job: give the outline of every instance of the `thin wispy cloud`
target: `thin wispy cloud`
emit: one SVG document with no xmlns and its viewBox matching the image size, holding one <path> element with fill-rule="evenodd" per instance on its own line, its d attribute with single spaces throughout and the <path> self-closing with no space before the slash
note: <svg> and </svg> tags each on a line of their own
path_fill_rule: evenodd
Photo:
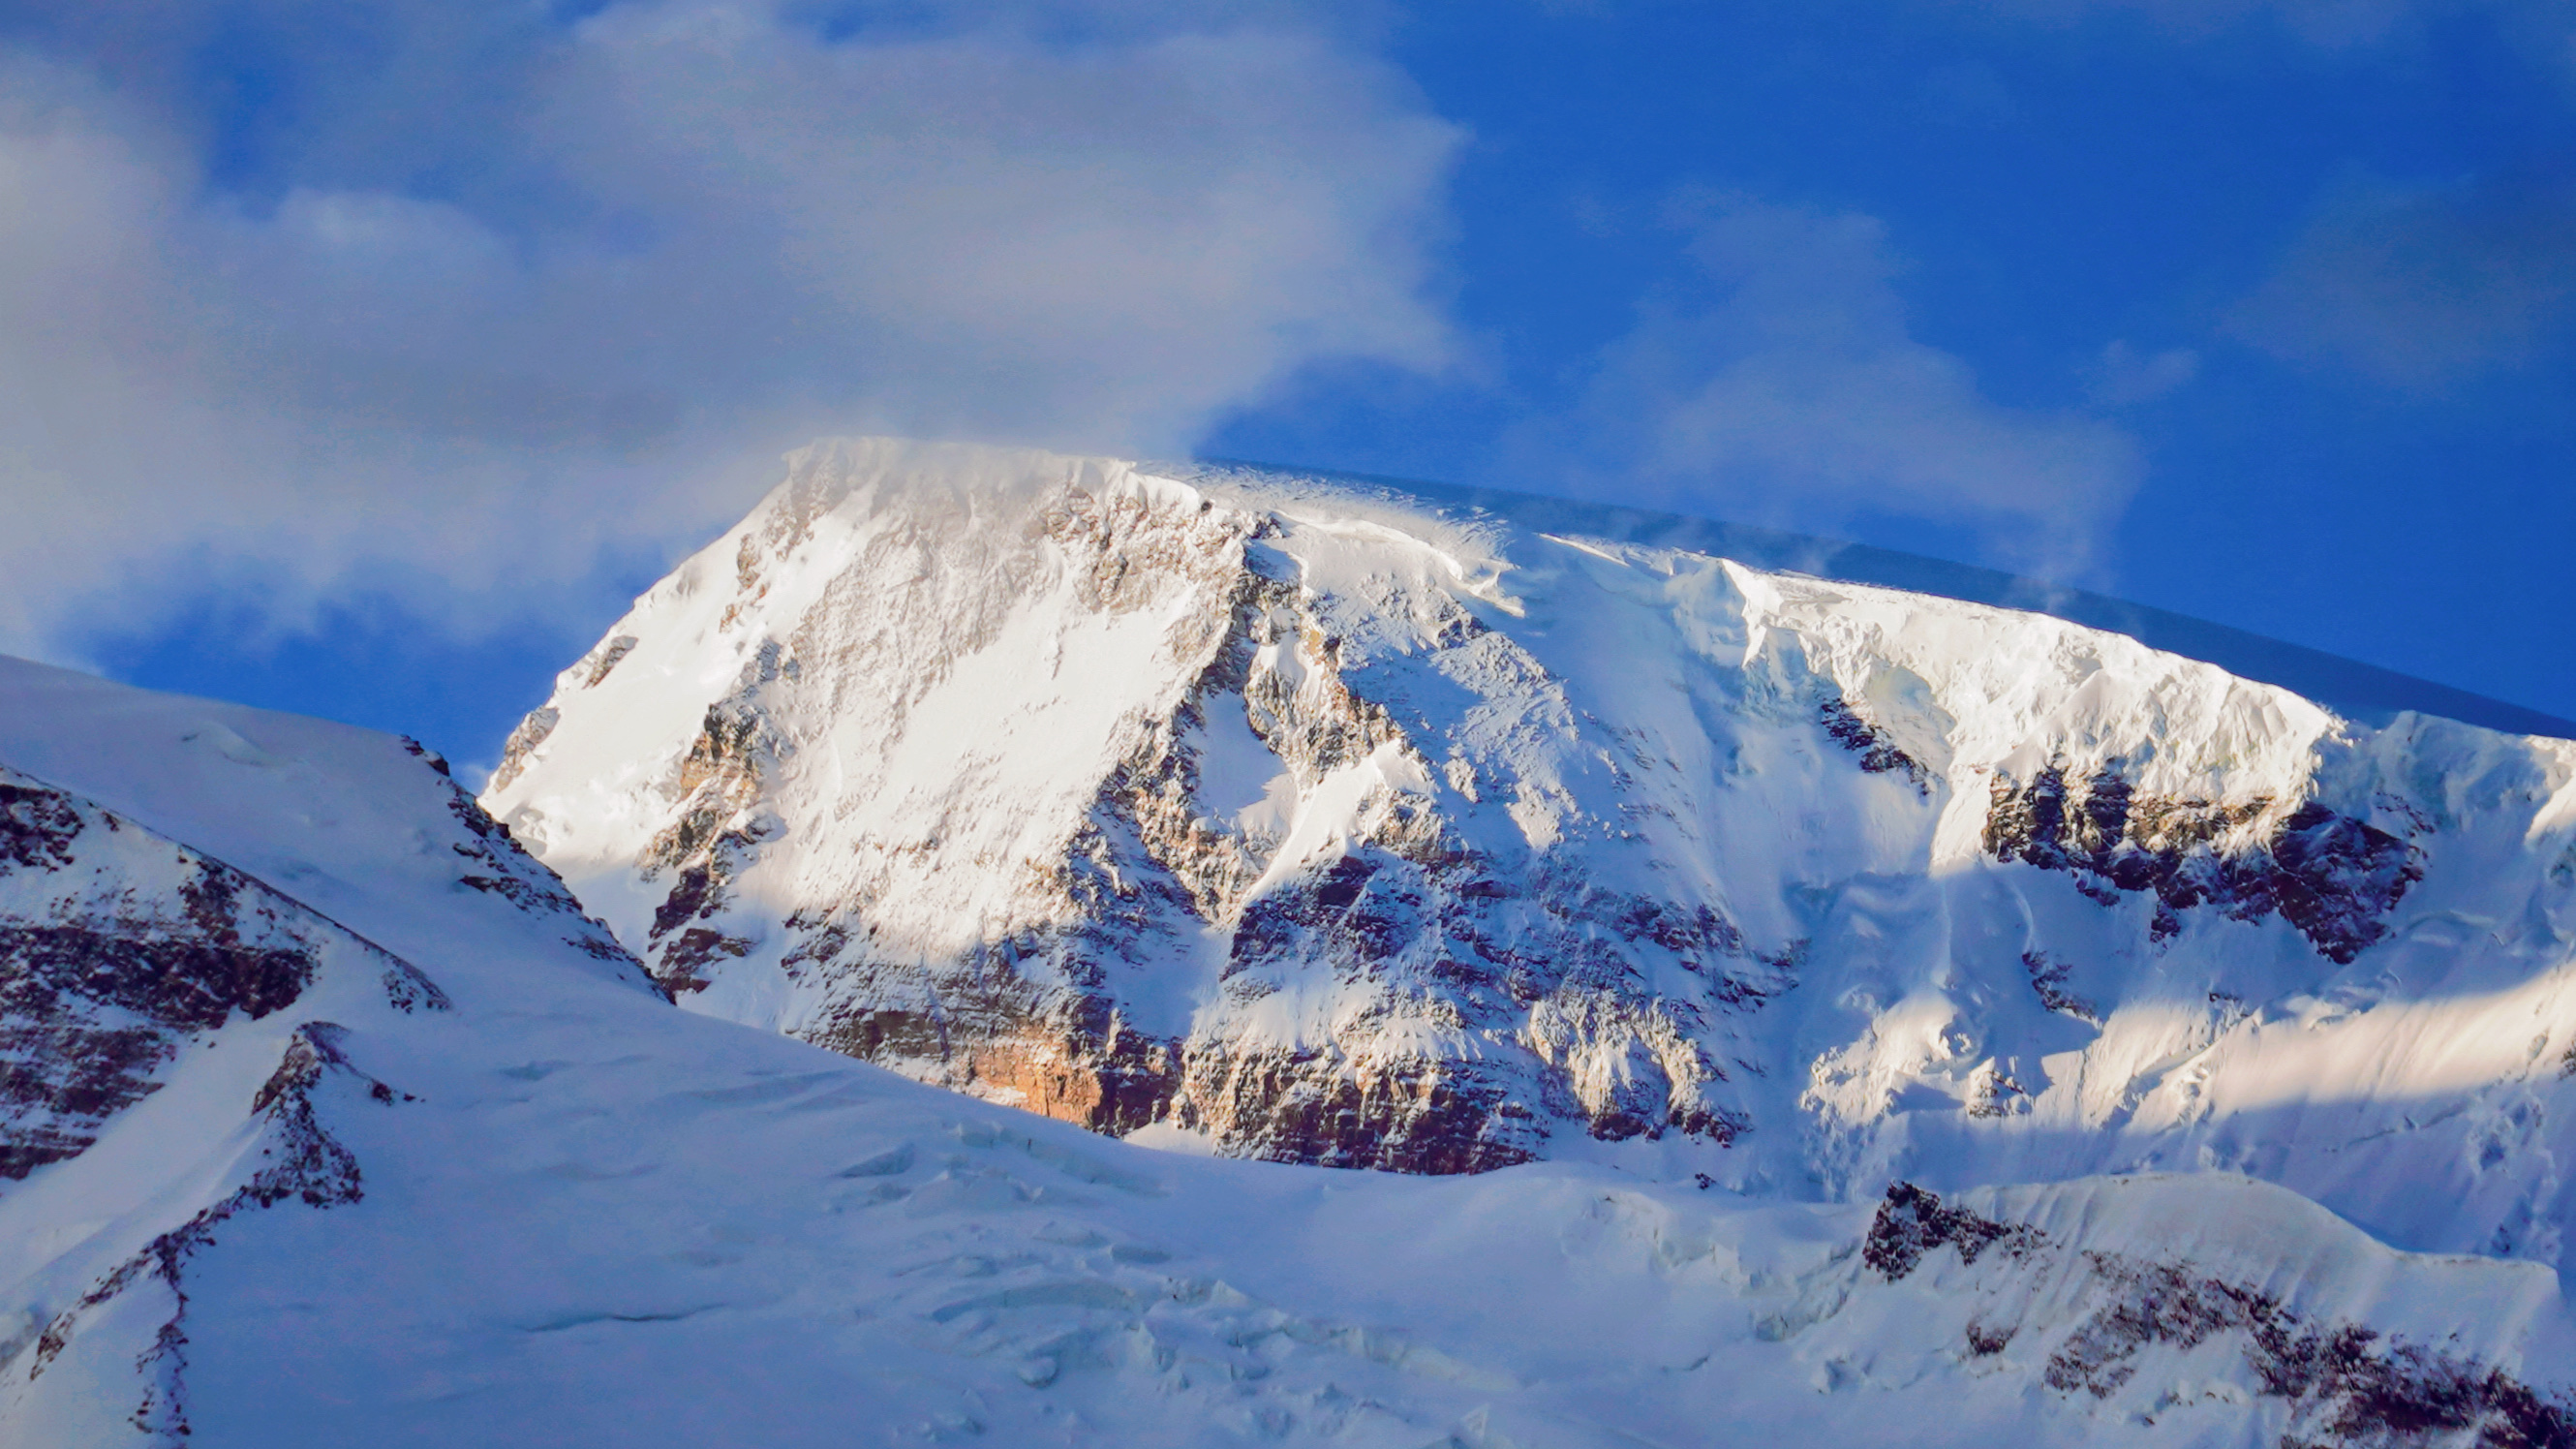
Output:
<svg viewBox="0 0 2576 1449">
<path fill-rule="evenodd" d="M 2123 339 L 2106 343 L 2088 380 L 2087 394 L 2095 403 L 2110 407 L 2132 406 L 2163 398 L 2191 384 L 2199 376 L 2201 357 L 2195 349 L 2170 347 L 2147 353 Z"/>
<path fill-rule="evenodd" d="M 2144 470 L 2136 443 L 2119 426 L 2081 412 L 2010 407 L 1988 398 L 1967 360 L 1913 337 L 1897 282 L 1901 266 L 1878 220 L 1734 197 L 1698 200 L 1687 208 L 1688 252 L 1702 274 L 1696 286 L 1648 302 L 1635 329 L 1602 352 L 1578 417 L 1523 434 L 1524 467 L 1555 471 L 1582 487 L 1634 501 L 1691 506 L 1732 518 L 1835 533 L 1860 516 L 1930 520 L 1973 531 L 1996 561 L 2061 578 L 2092 564 L 2106 529 L 2136 490 Z"/>
<path fill-rule="evenodd" d="M 2403 391 L 2434 394 L 2493 370 L 2517 367 L 2576 339 L 2576 176 L 2530 175 L 2482 178 L 2468 183 L 2410 187 L 2369 179 L 2349 179 L 2332 187 L 2264 281 L 2231 311 L 2227 328 L 2234 337 L 2299 365 L 2348 373 Z"/>
</svg>

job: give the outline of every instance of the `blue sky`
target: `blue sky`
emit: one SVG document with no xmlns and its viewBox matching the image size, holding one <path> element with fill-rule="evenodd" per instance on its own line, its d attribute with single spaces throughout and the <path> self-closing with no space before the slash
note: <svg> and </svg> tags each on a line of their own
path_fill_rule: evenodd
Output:
<svg viewBox="0 0 2576 1449">
<path fill-rule="evenodd" d="M 1142 0 L 991 5 L 306 3 L 0 4 L 0 506 L 0 645 L 137 680 L 401 729 L 474 762 L 641 586 L 755 498 L 777 454 L 821 431 L 888 430 L 1167 455 L 1186 451 L 1606 498 L 1805 529 L 2046 575 L 2576 717 L 2576 9 L 2526 0 L 2176 0 L 1169 6 Z"/>
</svg>

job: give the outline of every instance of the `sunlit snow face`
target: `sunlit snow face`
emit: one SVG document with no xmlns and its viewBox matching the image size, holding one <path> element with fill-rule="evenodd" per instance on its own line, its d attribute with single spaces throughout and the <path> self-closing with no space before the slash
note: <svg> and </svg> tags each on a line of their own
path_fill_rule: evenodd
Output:
<svg viewBox="0 0 2576 1449">
<path fill-rule="evenodd" d="M 1252 1424 L 1271 1443 L 1601 1435 L 1665 1438 L 1760 1421 L 1867 1443 L 1901 1414 L 1910 1440 L 1977 1445 L 2012 1432 L 2075 1444 L 2135 1430 L 2229 1440 L 2385 1421 L 2562 1426 L 2547 1367 L 2569 1360 L 2550 1206 L 2493 1191 L 2545 1182 L 2561 1075 L 2533 1041 L 2522 1073 L 2427 1071 L 2481 1059 L 2510 1024 L 2563 1019 L 2564 966 L 2418 1021 L 2354 994 L 2288 996 L 2207 1026 L 2181 997 L 2105 1002 L 2100 1022 L 2047 1013 L 2089 1049 L 2054 1052 L 2016 1089 L 1988 1074 L 1985 1118 L 1944 1110 L 1936 1076 L 2016 1030 L 1960 958 L 1903 999 L 1840 995 L 1914 1074 L 1888 1079 L 1903 1131 L 1821 1113 L 1810 1128 L 1759 1127 L 1729 1147 L 1453 1177 L 1315 1170 L 1153 1153 L 672 1007 L 576 937 L 581 925 L 523 860 L 512 892 L 468 884 L 508 865 L 491 831 L 414 750 L 365 732 L 0 664 L 0 755 L 137 812 L 113 831 L 87 812 L 54 888 L 148 891 L 185 836 L 326 906 L 372 965 L 393 950 L 442 990 L 404 1012 L 373 977 L 320 972 L 293 1009 L 235 1013 L 167 1062 L 167 1079 L 78 1153 L 0 1193 L 0 1346 L 41 1371 L 0 1378 L 0 1421 L 69 1442 L 182 1420 L 206 1443 L 413 1432 L 440 1440 L 689 1443 L 750 1428 L 767 1444 L 847 1444 L 855 1392 L 873 1424 L 905 1436 L 1196 1444 Z M 2171 1145 L 2160 1114 L 2199 1093 L 2200 1159 L 2090 1177 L 2081 1141 L 2121 1156 Z M 1756 1020 L 1785 1035 L 1849 963 L 1820 944 Z M 1765 1160 L 1764 1136 L 1795 1137 L 1842 1186 L 1793 1172 L 1726 1192 L 1710 1170 Z M 2410 950 L 2482 950 L 2454 896 L 2407 935 Z M 1564 1037 L 1577 1085 L 1612 1095 L 1635 1062 Z M 0 866 L 0 921 L 17 953 L 29 878 Z M 2035 902 L 2065 874 L 2020 864 L 1983 875 Z M 1889 947 L 1913 881 L 1867 882 Z M 2444 847 L 2521 849 L 2520 814 L 2498 835 L 2448 827 Z M 2560 750 L 2542 774 L 2482 800 L 2489 811 L 2576 772 Z M 2387 1235 L 2476 1252 L 2400 1253 L 2353 1225 L 2362 1216 Z M 1532 1024 L 1576 1034 L 1575 999 L 1556 996 Z M 2477 1191 L 2430 1192 L 2456 1158 L 2477 1165 Z M 1167 1122 L 1149 1141 L 1217 1147 L 1216 1136 Z M 2518 742 L 2457 734 L 2492 769 Z M 2070 922 L 2101 922 L 2105 907 L 2069 890 Z M 2328 1208 L 2245 1173 L 2278 1175 L 2333 1201 Z M 2438 1121 L 2413 1110 L 2444 1090 L 2458 1106 Z M 161 1349 L 186 1332 L 184 1372 Z"/>
<path fill-rule="evenodd" d="M 638 641 L 564 675 L 548 730 L 493 795 L 697 1009 L 783 1030 L 1103 1130 L 1321 1161 L 1356 1149 L 1436 1172 L 1529 1154 L 1700 1161 L 1715 1181 L 1812 1180 L 1850 1191 L 1919 1163 L 2050 1162 L 2049 1174 L 2202 1159 L 2306 1182 L 2325 1167 L 2258 1125 L 2313 1110 L 2371 1121 L 2397 1110 L 2368 1073 L 2392 1052 L 2437 1097 L 2528 1070 L 2527 1041 L 2438 1059 L 2402 1046 L 2425 1024 L 2539 1008 L 2519 987 L 2552 945 L 2478 946 L 2432 921 L 2546 888 L 2532 870 L 2445 866 L 2519 843 L 2571 772 L 2549 746 L 2447 726 L 2374 733 L 2291 693 L 2058 619 L 1407 504 L 1389 495 L 1220 468 L 1165 479 L 1118 464 L 876 443 L 818 448 L 767 507 L 647 596 L 610 637 Z M 1431 1062 L 1454 1096 L 1359 1098 L 1351 1144 L 1273 1119 L 1294 1092 L 1403 1081 Z M 2476 758 L 2477 796 L 2413 802 L 2419 783 Z M 1097 1076 L 1113 1039 L 1149 1044 L 1153 1061 Z M 2513 1217 L 2509 1166 L 2472 1215 Z M 932 1023 L 973 1000 L 978 1037 Z"/>
</svg>

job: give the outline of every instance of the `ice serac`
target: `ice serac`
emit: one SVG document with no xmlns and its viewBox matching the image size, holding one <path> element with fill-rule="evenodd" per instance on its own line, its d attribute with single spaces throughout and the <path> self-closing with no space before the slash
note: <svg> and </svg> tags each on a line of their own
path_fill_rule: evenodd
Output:
<svg viewBox="0 0 2576 1449">
<path fill-rule="evenodd" d="M 2576 1046 L 2576 746 L 2402 711 L 2367 724 L 2281 688 L 2047 615 L 1802 574 L 1651 543 L 1553 502 L 1526 528 L 1507 506 L 1257 470 L 862 440 L 816 444 L 754 513 L 647 593 L 516 734 L 483 802 L 603 914 L 685 1007 L 792 1033 L 931 1081 L 1117 1134 L 1272 1159 L 1441 1173 L 1585 1154 L 1832 1197 L 1904 1175 L 1933 1184 L 2220 1166 L 2283 1181 L 2412 1246 L 2556 1255 L 2566 1205 L 2550 1113 Z"/>
</svg>

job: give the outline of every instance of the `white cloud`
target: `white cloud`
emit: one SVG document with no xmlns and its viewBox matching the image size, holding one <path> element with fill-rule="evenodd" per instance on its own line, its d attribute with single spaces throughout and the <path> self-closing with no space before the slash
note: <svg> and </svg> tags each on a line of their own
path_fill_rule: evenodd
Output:
<svg viewBox="0 0 2576 1449">
<path fill-rule="evenodd" d="M 1562 460 L 1592 456 L 1615 460 L 1606 469 L 1557 462 L 1581 487 L 1753 521 L 1830 532 L 1864 516 L 1922 519 L 1979 533 L 1998 562 L 2053 576 L 2081 569 L 2138 484 L 2142 469 L 2134 443 L 2120 428 L 2078 413 L 2005 407 L 1987 398 L 1965 360 L 1912 338 L 1894 279 L 1898 270 L 1879 221 L 1729 198 L 1699 215 L 1690 249 L 1713 285 L 1708 298 L 1650 303 L 1637 329 L 1605 351 L 1573 434 L 1527 443 Z"/>
<path fill-rule="evenodd" d="M 773 5 L 629 0 L 562 28 L 519 6 L 353 6 L 337 31 L 297 4 L 236 4 L 238 28 L 275 46 L 286 100 L 265 110 L 190 103 L 200 13 L 108 7 L 0 56 L 0 506 L 0 647 L 47 649 L 102 617 L 133 623 L 215 577 L 265 591 L 283 611 L 346 592 L 396 587 L 465 628 L 547 606 L 537 579 L 582 579 L 602 550 L 679 544 L 741 503 L 744 464 L 827 429 L 876 428 L 1131 449 L 1182 448 L 1205 422 L 1325 358 L 1438 368 L 1451 348 L 1434 259 L 1456 133 L 1360 42 L 1299 21 L 1136 5 L 910 12 L 904 27 L 835 36 Z"/>
</svg>

